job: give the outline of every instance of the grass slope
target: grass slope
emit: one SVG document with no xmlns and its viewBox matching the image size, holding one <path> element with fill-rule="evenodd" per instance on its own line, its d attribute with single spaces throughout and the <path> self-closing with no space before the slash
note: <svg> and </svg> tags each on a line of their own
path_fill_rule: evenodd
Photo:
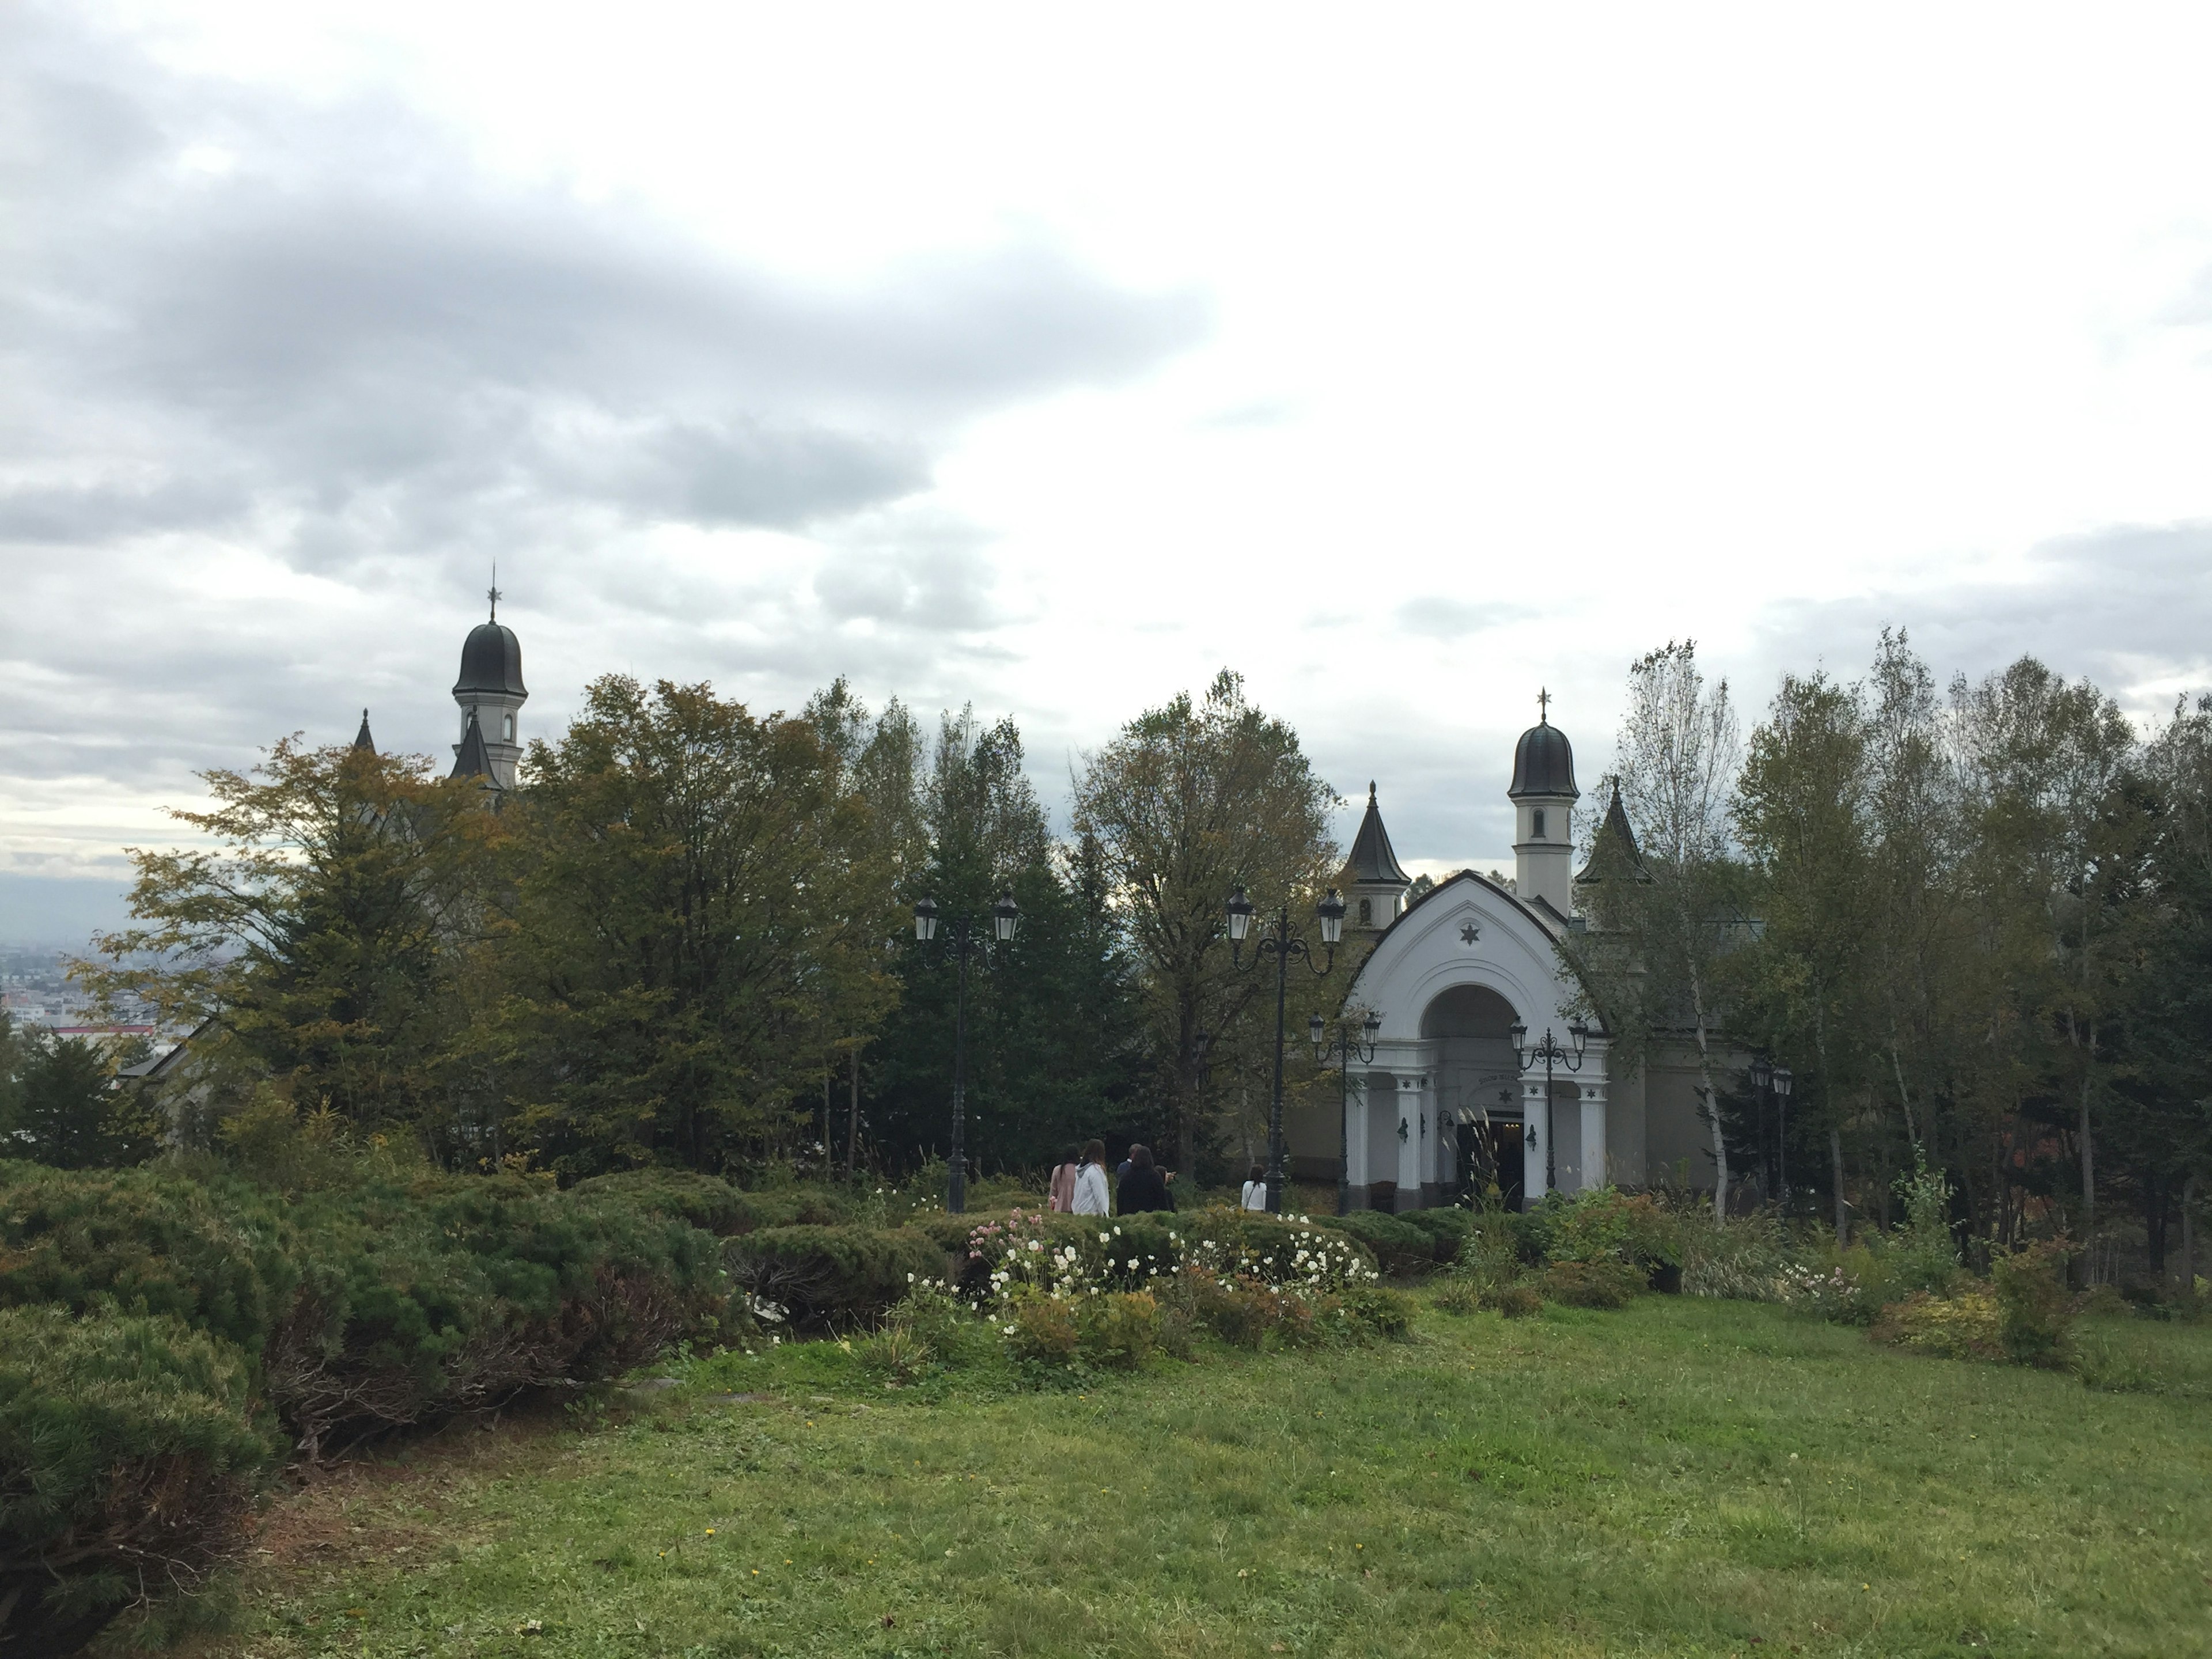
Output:
<svg viewBox="0 0 2212 1659">
<path fill-rule="evenodd" d="M 1047 1655 L 2196 1654 L 2212 1650 L 2212 1434 L 2203 1400 L 2089 1392 L 2072 1377 L 1895 1354 L 1771 1308 L 1650 1297 L 1616 1315 L 1553 1310 L 1532 1322 L 1426 1317 L 1414 1342 L 1352 1352 L 1224 1358 L 1071 1392 L 926 1399 L 886 1394 L 830 1345 L 697 1368 L 695 1384 L 773 1394 L 730 1403 L 673 1390 L 626 1422 L 454 1434 L 398 1463 L 350 1468 L 280 1507 L 245 1578 L 242 1622 L 218 1650 L 258 1656 Z M 2212 1333 L 2165 1326 L 2155 1335 L 2176 1363 L 2212 1373 Z"/>
</svg>

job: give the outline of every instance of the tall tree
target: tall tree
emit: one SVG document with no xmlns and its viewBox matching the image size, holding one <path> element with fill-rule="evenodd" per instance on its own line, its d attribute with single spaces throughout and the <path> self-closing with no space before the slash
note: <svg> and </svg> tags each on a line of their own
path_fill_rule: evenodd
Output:
<svg viewBox="0 0 2212 1659">
<path fill-rule="evenodd" d="M 1336 795 L 1312 770 L 1292 728 L 1247 702 L 1241 677 L 1224 669 L 1198 701 L 1185 694 L 1140 715 L 1085 762 L 1075 782 L 1073 820 L 1078 834 L 1097 848 L 1099 866 L 1128 938 L 1140 988 L 1152 1091 L 1164 1103 L 1163 1144 L 1176 1162 L 1218 1175 L 1219 1152 L 1200 1091 L 1196 1036 L 1203 1030 L 1213 1038 L 1212 1067 L 1233 1090 L 1250 1094 L 1273 1058 L 1273 989 L 1262 974 L 1237 972 L 1227 944 L 1224 903 L 1233 886 L 1244 884 L 1262 918 L 1287 911 L 1310 934 L 1312 908 L 1341 860 L 1328 825 Z M 1304 974 L 1294 981 L 1300 1024 L 1304 1008 L 1341 998 L 1342 967 L 1332 993 Z"/>
<path fill-rule="evenodd" d="M 217 845 L 212 849 L 131 852 L 137 872 L 130 902 L 137 924 L 100 939 L 106 965 L 79 963 L 77 975 L 103 997 L 130 992 L 155 1004 L 164 1024 L 194 1029 L 212 1019 L 296 1097 L 326 1105 L 357 1127 L 420 1123 L 437 1109 L 436 1058 L 460 1023 L 450 988 L 465 952 L 482 928 L 486 869 L 502 830 L 477 781 L 438 779 L 425 758 L 384 757 L 362 747 L 307 748 L 296 737 L 279 742 L 251 775 L 220 769 L 202 775 L 216 800 L 211 811 L 173 811 L 172 816 Z"/>
<path fill-rule="evenodd" d="M 1724 1218 L 1729 1184 L 1728 1146 L 1717 1084 L 1723 958 L 1741 938 L 1740 866 L 1732 856 L 1729 807 L 1741 754 L 1740 734 L 1725 680 L 1708 684 L 1697 661 L 1694 642 L 1684 641 L 1647 653 L 1630 668 L 1627 708 L 1617 742 L 1619 796 L 1642 855 L 1633 879 L 1603 878 L 1587 884 L 1595 926 L 1572 952 L 1626 1065 L 1647 1064 L 1657 1046 L 1688 1038 L 1698 1059 L 1700 1110 L 1711 1130 L 1717 1183 L 1716 1221 Z"/>
<path fill-rule="evenodd" d="M 580 715 L 557 744 L 532 745 L 530 791 L 515 809 L 513 927 L 502 954 L 504 994 L 490 1037 L 509 1071 L 514 1133 L 564 1171 L 670 1160 L 712 1170 L 729 1169 L 768 1147 L 812 1109 L 823 1054 L 842 1037 L 871 1026 L 893 994 L 882 945 L 897 924 L 892 871 L 874 856 L 872 817 L 813 721 L 753 714 L 702 685 L 645 687 L 611 675 L 590 685 Z"/>
<path fill-rule="evenodd" d="M 2022 991 L 2051 1042 L 2047 1060 L 2073 1104 L 2083 1226 L 2094 1227 L 2096 1205 L 2095 1111 L 2112 1082 L 2101 1063 L 2135 951 L 2134 923 L 2149 823 L 2134 781 L 2138 750 L 2134 732 L 2112 701 L 2085 680 L 2069 684 L 2033 658 L 2026 658 L 1955 696 L 1965 757 L 1972 772 L 1981 848 L 2003 890 L 2026 899 L 2042 949 L 2018 953 L 2033 976 Z"/>
<path fill-rule="evenodd" d="M 1095 862 L 1079 842 L 1073 850 L 1054 846 L 1044 811 L 1024 771 L 1021 736 L 1011 718 L 985 726 L 968 709 L 944 716 L 918 799 L 928 858 L 909 879 L 908 900 L 930 896 L 949 922 L 962 918 L 988 938 L 992 905 L 1010 892 L 1020 908 L 1020 928 L 1011 945 L 991 945 L 971 956 L 967 990 L 967 1148 L 979 1169 L 1039 1168 L 1054 1160 L 1068 1141 L 1086 1139 L 1126 1115 L 1134 1047 L 1127 963 Z M 947 927 L 932 946 L 903 936 L 897 958 L 902 1003 L 869 1051 L 872 1123 L 889 1150 L 904 1157 L 946 1149 L 958 987 Z"/>
<path fill-rule="evenodd" d="M 1735 964 L 1746 1007 L 1744 1024 L 1796 1073 L 1798 1101 L 1817 1111 L 1800 1115 L 1824 1127 L 1838 1236 L 1849 1232 L 1840 1132 L 1845 1101 L 1863 1085 L 1866 961 L 1870 923 L 1867 722 L 1857 691 L 1818 672 L 1806 678 L 1786 674 L 1765 720 L 1750 740 L 1734 808 L 1738 836 L 1759 879 L 1755 903 L 1765 928 Z"/>
</svg>

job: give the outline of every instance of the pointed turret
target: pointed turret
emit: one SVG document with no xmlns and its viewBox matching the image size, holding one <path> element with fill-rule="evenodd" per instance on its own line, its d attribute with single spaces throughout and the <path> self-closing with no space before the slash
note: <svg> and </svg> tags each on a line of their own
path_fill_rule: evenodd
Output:
<svg viewBox="0 0 2212 1659">
<path fill-rule="evenodd" d="M 1609 804 L 1592 842 L 1590 857 L 1576 879 L 1577 885 L 1595 883 L 1626 876 L 1640 881 L 1650 879 L 1640 855 L 1634 833 L 1621 801 L 1618 779 L 1611 781 Z"/>
<path fill-rule="evenodd" d="M 453 778 L 482 777 L 489 787 L 495 789 L 502 787 L 495 771 L 474 709 L 471 708 L 465 714 L 462 740 L 456 747 L 456 762 L 450 776 Z"/>
<path fill-rule="evenodd" d="M 364 708 L 359 729 L 352 744 L 354 750 L 372 754 L 377 753 L 370 731 L 368 709 Z"/>
<path fill-rule="evenodd" d="M 1389 927 L 1400 912 L 1412 880 L 1399 865 L 1378 809 L 1376 784 L 1370 780 L 1369 801 L 1339 884 L 1347 897 L 1346 927 L 1376 933 Z"/>
</svg>

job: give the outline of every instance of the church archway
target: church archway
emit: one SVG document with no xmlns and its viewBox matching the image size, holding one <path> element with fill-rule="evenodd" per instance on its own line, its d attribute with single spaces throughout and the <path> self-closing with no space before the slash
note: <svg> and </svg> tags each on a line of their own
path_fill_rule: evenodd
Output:
<svg viewBox="0 0 2212 1659">
<path fill-rule="evenodd" d="M 1447 987 L 1430 1001 L 1422 1015 L 1419 1032 L 1425 1038 L 1507 1039 L 1516 1013 L 1511 1004 L 1502 995 L 1487 986 L 1464 983 Z"/>
</svg>

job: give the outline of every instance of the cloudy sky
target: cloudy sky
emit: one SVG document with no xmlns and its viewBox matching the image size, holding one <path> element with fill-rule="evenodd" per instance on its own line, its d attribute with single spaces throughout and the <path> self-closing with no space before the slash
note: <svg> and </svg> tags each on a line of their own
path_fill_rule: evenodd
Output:
<svg viewBox="0 0 2212 1659">
<path fill-rule="evenodd" d="M 1630 659 L 1686 635 L 1755 710 L 1784 665 L 1857 669 L 1882 624 L 1905 626 L 1944 676 L 2033 653 L 2102 683 L 2142 718 L 2212 678 L 2212 26 L 2201 9 L 1865 7 L 1249 7 L 222 6 L 14 5 L 0 23 L 0 939 L 74 938 L 117 915 L 125 846 L 172 838 L 161 811 L 286 731 L 343 740 L 368 704 L 380 744 L 430 752 L 453 742 L 450 681 L 495 560 L 532 688 L 526 731 L 556 732 L 598 672 L 703 680 L 771 708 L 843 672 L 868 696 L 1018 716 L 1042 793 L 1059 804 L 1073 760 L 1139 710 L 1235 665 L 1348 796 L 1376 777 L 1401 854 L 1437 867 L 1507 860 L 1509 750 L 1547 684 L 1589 787 L 1604 765 Z"/>
</svg>

